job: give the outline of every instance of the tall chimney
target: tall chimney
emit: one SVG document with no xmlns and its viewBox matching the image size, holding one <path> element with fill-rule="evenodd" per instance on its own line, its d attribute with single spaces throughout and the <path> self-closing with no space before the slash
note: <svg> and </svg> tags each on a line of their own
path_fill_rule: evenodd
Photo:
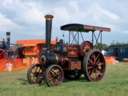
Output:
<svg viewBox="0 0 128 96">
<path fill-rule="evenodd" d="M 6 39 L 7 49 L 11 48 L 10 47 L 10 32 L 6 32 Z"/>
<path fill-rule="evenodd" d="M 46 23 L 45 27 L 46 25 L 46 34 L 45 32 L 46 36 L 45 38 L 46 42 L 46 46 L 49 50 L 50 46 L 51 40 L 51 34 L 52 26 L 52 22 L 53 16 L 51 15 L 45 15 Z"/>
</svg>

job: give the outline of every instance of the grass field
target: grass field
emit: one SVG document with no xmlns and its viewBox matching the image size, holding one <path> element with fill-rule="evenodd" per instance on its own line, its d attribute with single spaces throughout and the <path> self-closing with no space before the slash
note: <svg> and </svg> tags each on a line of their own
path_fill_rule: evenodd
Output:
<svg viewBox="0 0 128 96">
<path fill-rule="evenodd" d="M 65 82 L 62 84 L 58 86 L 54 87 L 47 87 L 46 85 L 42 86 L 36 85 L 29 85 L 26 80 L 26 71 L 15 72 L 7 73 L 9 72 L 0 73 L 0 96 L 128 96 L 128 64 L 127 64 L 119 63 L 121 64 L 111 65 L 107 65 L 107 70 L 104 79 L 98 82 L 88 82 L 82 78 L 79 80 L 75 81 L 71 81 Z"/>
</svg>

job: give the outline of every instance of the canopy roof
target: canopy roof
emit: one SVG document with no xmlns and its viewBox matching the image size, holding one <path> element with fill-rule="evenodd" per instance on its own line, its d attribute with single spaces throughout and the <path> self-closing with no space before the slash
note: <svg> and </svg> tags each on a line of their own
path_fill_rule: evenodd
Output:
<svg viewBox="0 0 128 96">
<path fill-rule="evenodd" d="M 110 28 L 97 26 L 90 25 L 86 25 L 74 23 L 72 24 L 68 24 L 61 26 L 61 30 L 69 31 L 73 31 L 84 32 L 94 31 L 98 31 L 103 32 L 104 31 L 109 32 L 112 30 Z"/>
</svg>

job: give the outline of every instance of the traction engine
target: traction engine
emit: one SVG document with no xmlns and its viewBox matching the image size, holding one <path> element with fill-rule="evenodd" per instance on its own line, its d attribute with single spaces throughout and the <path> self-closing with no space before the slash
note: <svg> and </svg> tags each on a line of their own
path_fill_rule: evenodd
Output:
<svg viewBox="0 0 128 96">
<path fill-rule="evenodd" d="M 58 85 L 64 81 L 64 79 L 68 79 L 73 80 L 79 79 L 82 74 L 83 74 L 85 78 L 89 81 L 98 81 L 102 79 L 104 75 L 105 71 L 106 65 L 104 57 L 100 51 L 101 50 L 95 49 L 93 45 L 98 42 L 100 36 L 101 36 L 100 40 L 102 40 L 102 32 L 105 31 L 110 31 L 110 28 L 102 27 L 87 25 L 79 24 L 75 23 L 71 24 L 68 24 L 61 26 L 61 30 L 68 31 L 69 31 L 69 41 L 68 43 L 64 43 L 64 42 L 61 38 L 57 43 L 55 47 L 52 47 L 51 44 L 51 36 L 52 22 L 53 16 L 51 15 L 47 15 L 45 16 L 46 22 L 46 43 L 44 48 L 42 48 L 42 52 L 40 54 L 39 59 L 40 63 L 39 64 L 35 64 L 28 69 L 27 74 L 27 78 L 29 83 L 34 84 L 40 84 L 47 83 L 48 86 L 54 86 Z M 83 33 L 89 33 L 87 32 L 92 32 L 92 41 L 86 41 L 83 35 Z M 99 31 L 99 34 L 96 38 L 95 31 Z M 80 39 L 84 40 L 83 41 L 80 45 Z M 96 40 L 94 43 L 94 39 Z M 71 37 L 72 35 L 72 39 Z M 81 39 L 80 37 L 81 35 Z"/>
</svg>

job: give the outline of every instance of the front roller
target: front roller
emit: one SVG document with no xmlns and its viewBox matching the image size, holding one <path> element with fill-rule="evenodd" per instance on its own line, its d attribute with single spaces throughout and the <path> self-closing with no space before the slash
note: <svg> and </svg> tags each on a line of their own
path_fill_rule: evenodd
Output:
<svg viewBox="0 0 128 96">
<path fill-rule="evenodd" d="M 48 86 L 56 86 L 62 83 L 64 78 L 64 73 L 62 68 L 60 67 L 62 66 L 56 65 L 55 64 L 50 66 L 46 69 L 46 73 L 45 76 L 46 82 Z"/>
<path fill-rule="evenodd" d="M 94 49 L 90 51 L 84 56 L 83 64 L 83 68 L 84 74 L 86 79 L 90 81 L 98 81 L 102 79 L 104 75 L 105 71 L 106 65 L 104 57 L 100 51 L 95 49 Z"/>
</svg>

